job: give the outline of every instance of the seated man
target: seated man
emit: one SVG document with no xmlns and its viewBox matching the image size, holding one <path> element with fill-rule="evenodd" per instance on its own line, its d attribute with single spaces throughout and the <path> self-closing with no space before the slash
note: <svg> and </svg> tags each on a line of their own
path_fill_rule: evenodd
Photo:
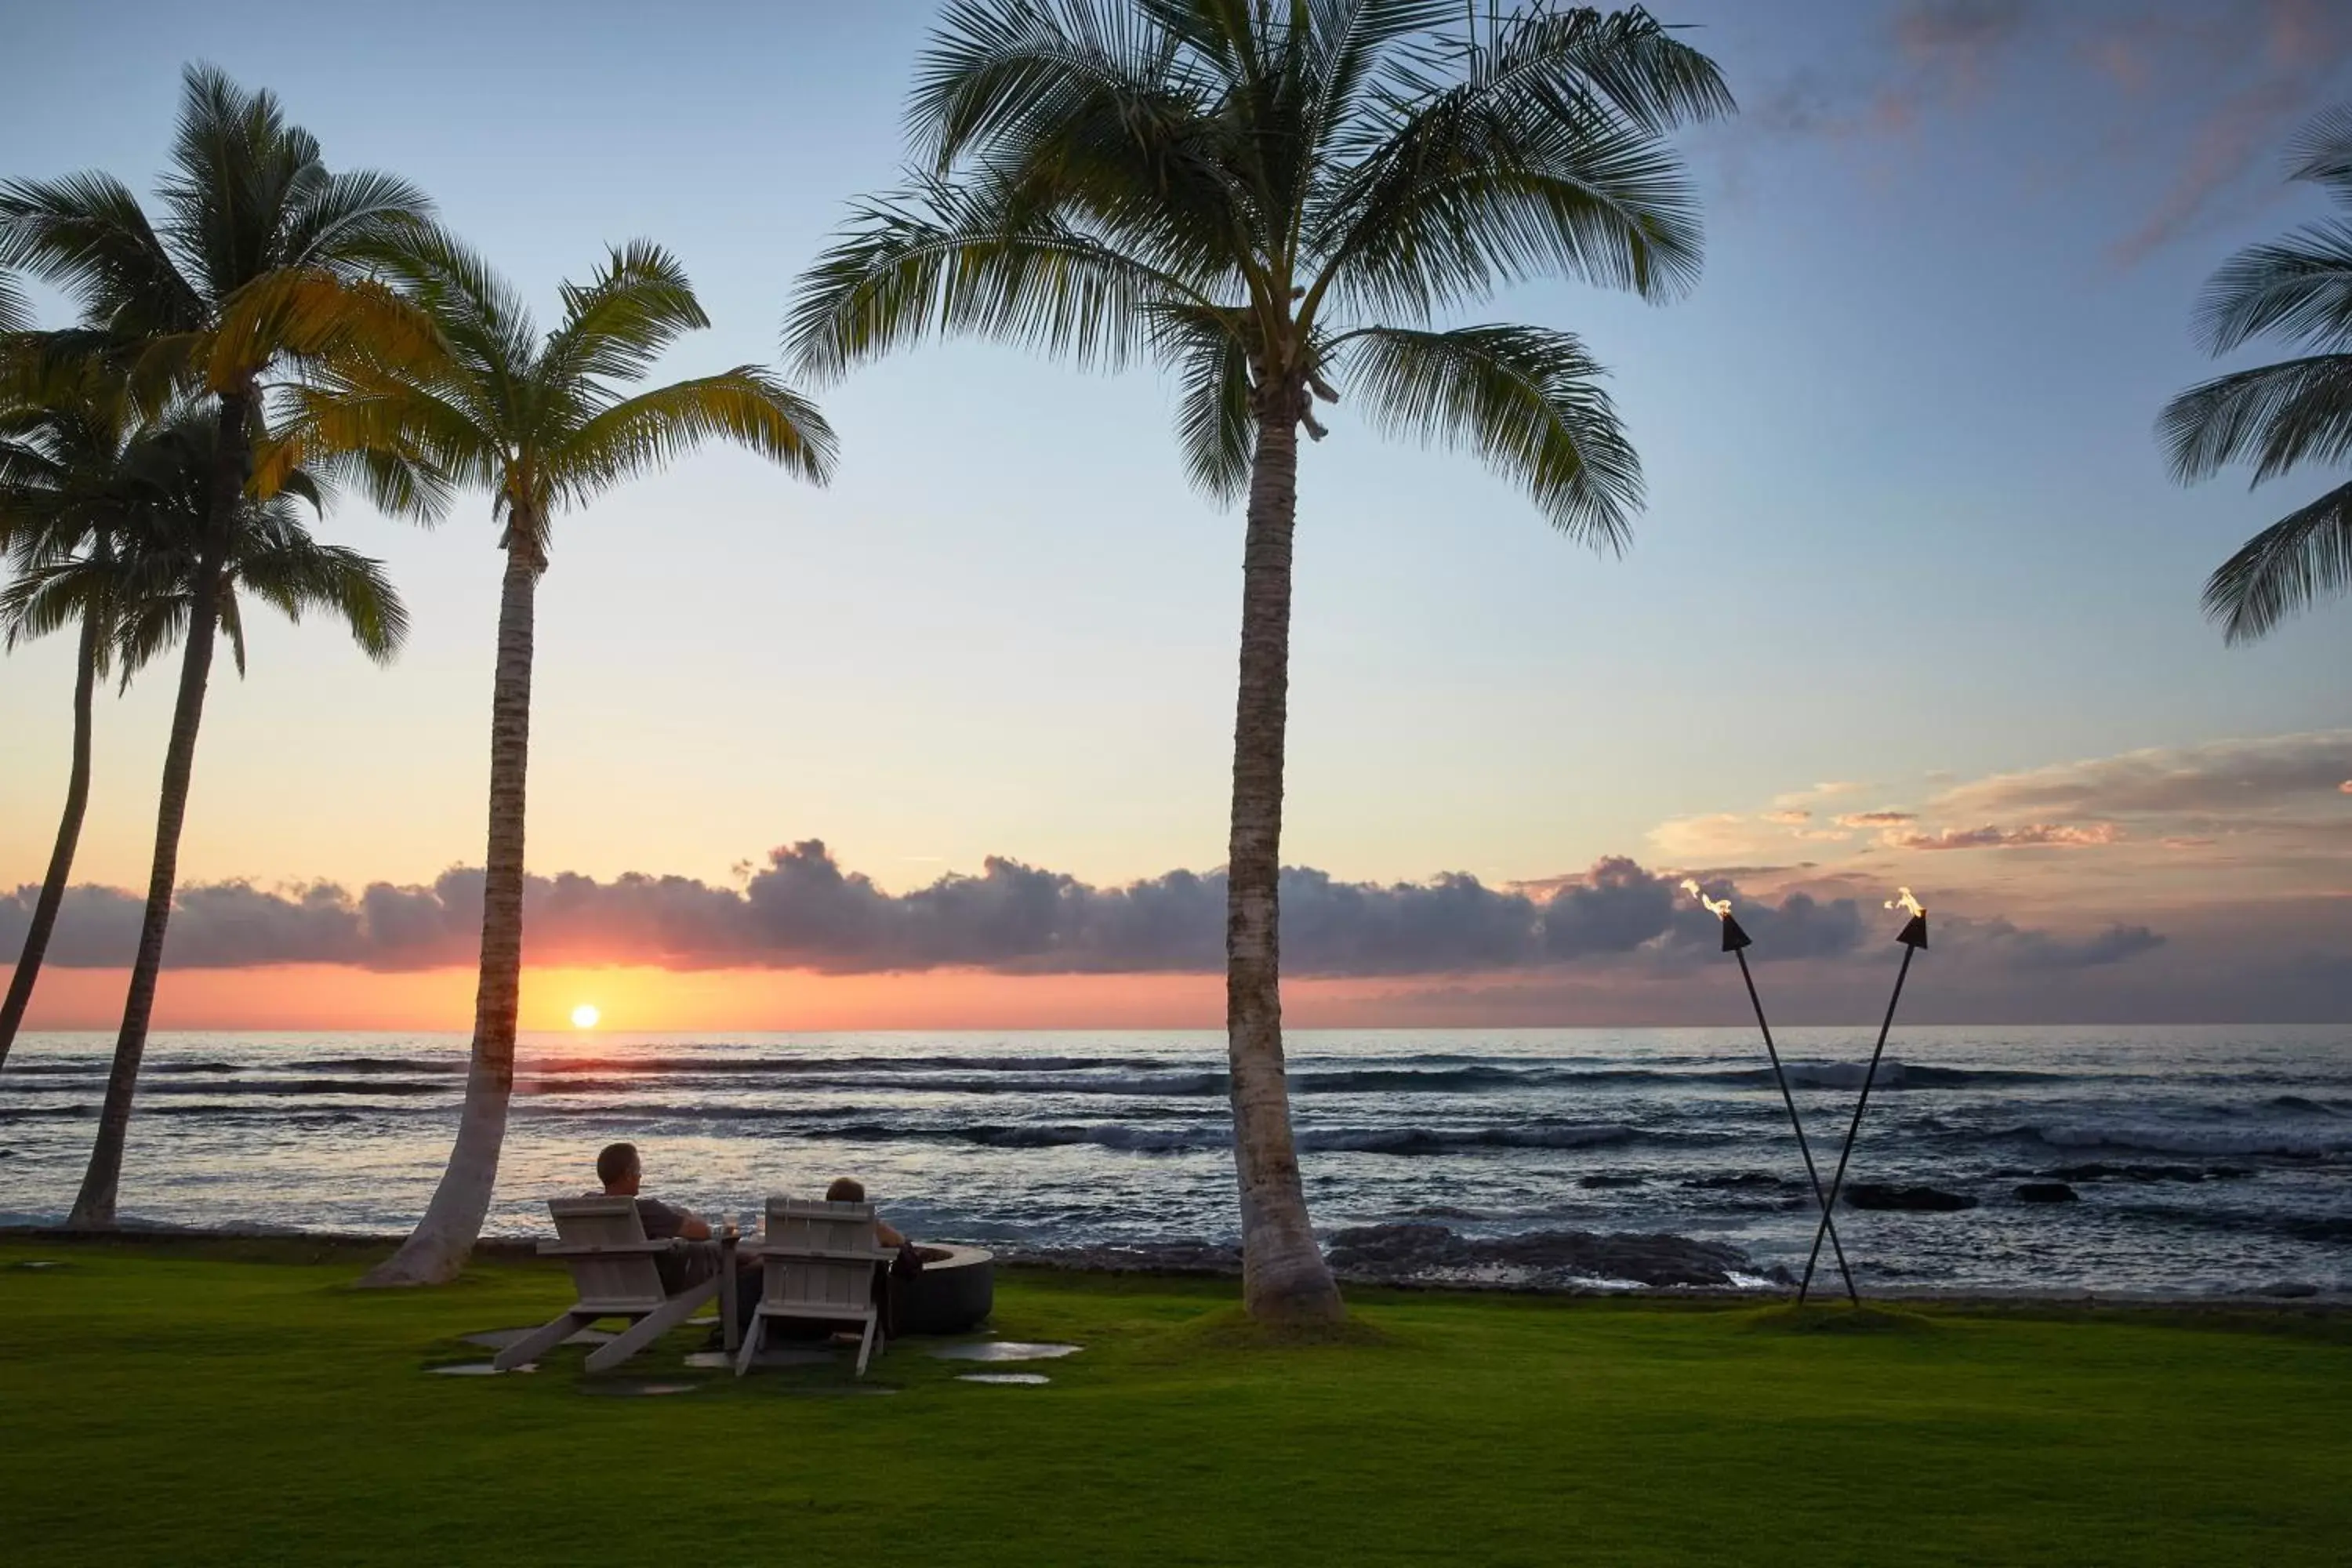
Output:
<svg viewBox="0 0 2352 1568">
<path fill-rule="evenodd" d="M 656 1260 L 665 1290 L 672 1294 L 713 1277 L 718 1271 L 720 1255 L 709 1225 L 694 1212 L 639 1194 L 643 1173 L 640 1153 L 633 1143 L 615 1142 L 600 1151 L 595 1165 L 604 1196 L 633 1196 L 646 1239 L 656 1241 L 681 1238 L 690 1245 L 658 1256 Z"/>
</svg>

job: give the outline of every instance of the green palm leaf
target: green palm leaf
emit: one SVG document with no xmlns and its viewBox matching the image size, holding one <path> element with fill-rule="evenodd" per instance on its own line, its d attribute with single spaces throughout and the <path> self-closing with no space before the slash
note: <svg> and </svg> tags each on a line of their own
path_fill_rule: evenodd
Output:
<svg viewBox="0 0 2352 1568">
<path fill-rule="evenodd" d="M 2176 478 L 2186 483 L 2206 479 L 2231 463 L 2248 462 L 2256 486 L 2306 463 L 2339 466 L 2352 458 L 2352 219 L 2339 218 L 2305 226 L 2278 240 L 2248 247 L 2231 258 L 2205 286 L 2197 310 L 2197 333 L 2211 353 L 2226 353 L 2257 338 L 2273 338 L 2312 351 L 2298 357 L 2216 377 L 2174 397 L 2158 416 L 2158 434 Z M 2352 561 L 2352 488 L 2338 488 L 2292 512 L 2256 536 L 2208 578 L 2203 606 L 2233 644 L 2260 638 L 2286 617 L 2346 587 Z M 2289 152 L 2289 178 L 2320 184 L 2340 203 L 2352 207 L 2352 104 L 2316 116 L 2296 138 Z"/>
<path fill-rule="evenodd" d="M 2203 605 L 2208 616 L 2222 625 L 2226 640 L 2232 644 L 2250 642 L 2265 635 L 2288 616 L 2309 608 L 2319 597 L 2337 595 L 2352 585 L 2352 482 L 2329 491 L 2262 531 L 2212 574 L 2204 589 Z"/>
<path fill-rule="evenodd" d="M 1488 325 L 1438 331 L 1368 328 L 1333 344 L 1348 382 L 1374 424 L 1390 433 L 1473 451 L 1498 474 L 1520 484 L 1555 526 L 1580 540 L 1622 552 L 1643 492 L 1639 462 L 1605 391 L 1599 384 L 1601 370 L 1572 334 L 1533 327 Z"/>
</svg>

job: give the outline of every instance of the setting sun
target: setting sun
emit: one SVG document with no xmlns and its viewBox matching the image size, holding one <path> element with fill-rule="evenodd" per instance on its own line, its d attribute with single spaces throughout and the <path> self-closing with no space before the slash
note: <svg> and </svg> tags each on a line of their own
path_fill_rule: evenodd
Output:
<svg viewBox="0 0 2352 1568">
<path fill-rule="evenodd" d="M 585 1029 L 595 1027 L 601 1018 L 600 1011 L 595 1005 L 584 1003 L 573 1007 L 570 1020 L 576 1028 Z"/>
</svg>

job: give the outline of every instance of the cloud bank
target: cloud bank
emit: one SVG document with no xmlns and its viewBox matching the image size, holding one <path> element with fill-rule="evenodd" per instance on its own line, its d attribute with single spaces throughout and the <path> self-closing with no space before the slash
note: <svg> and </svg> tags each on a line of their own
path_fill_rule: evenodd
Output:
<svg viewBox="0 0 2352 1568">
<path fill-rule="evenodd" d="M 627 875 L 607 881 L 573 874 L 531 879 L 526 893 L 527 960 L 537 965 L 634 963 L 684 969 L 754 966 L 847 974 L 966 968 L 1013 974 L 1211 972 L 1223 966 L 1223 873 L 1181 871 L 1111 888 L 995 857 L 976 875 L 946 875 L 926 887 L 894 894 L 840 865 L 820 840 L 778 847 L 740 889 L 676 876 Z M 1490 887 L 1464 873 L 1416 883 L 1348 882 L 1310 868 L 1286 868 L 1281 893 L 1285 972 L 1300 976 L 1403 976 L 1615 965 L 1670 973 L 1717 951 L 1718 922 L 1677 892 L 1677 876 L 1611 857 L 1580 873 L 1525 889 Z M 356 894 L 331 883 L 278 891 L 234 881 L 183 889 L 168 938 L 166 960 L 173 968 L 215 969 L 316 963 L 396 973 L 472 963 L 480 924 L 482 873 L 458 868 L 425 886 L 370 885 Z M 1853 897 L 1793 890 L 1759 897 L 1722 874 L 1706 879 L 1710 894 L 1731 899 L 1761 961 L 1843 958 L 1883 933 L 1881 912 Z M 120 967 L 134 952 L 141 901 L 128 890 L 86 886 L 70 890 L 50 947 L 49 963 L 67 968 Z M 1951 938 L 2020 968 L 2084 967 L 2118 963 L 2163 941 L 2146 928 L 2084 940 L 1958 921 Z M 37 889 L 0 897 L 0 947 L 20 943 Z"/>
</svg>

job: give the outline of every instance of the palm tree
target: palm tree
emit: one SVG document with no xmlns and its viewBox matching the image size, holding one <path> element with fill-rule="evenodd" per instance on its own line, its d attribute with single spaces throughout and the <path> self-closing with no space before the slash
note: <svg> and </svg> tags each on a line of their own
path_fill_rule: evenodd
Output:
<svg viewBox="0 0 2352 1568">
<path fill-rule="evenodd" d="M 13 278 L 4 271 L 0 271 L 0 334 L 14 334 L 26 330 L 31 319 L 30 309 L 20 287 Z"/>
<path fill-rule="evenodd" d="M 2340 464 L 2352 454 L 2352 210 L 2346 216 L 2304 226 L 2280 239 L 2239 251 L 2209 281 L 2198 309 L 2199 336 L 2216 355 L 2267 335 L 2306 349 L 2303 356 L 2217 377 L 2174 398 L 2162 414 L 2158 426 L 2176 478 L 2185 483 L 2208 478 L 2231 462 L 2251 460 L 2256 486 L 2306 461 Z M 2212 574 L 2204 587 L 2203 605 L 2231 644 L 2254 641 L 2319 598 L 2352 586 L 2352 481 L 2332 489 L 2261 531 Z M 2319 184 L 2342 207 L 2352 208 L 2352 104 L 2316 117 L 2290 145 L 2289 179 Z"/>
<path fill-rule="evenodd" d="M 17 481 L 0 488 L 0 523 L 16 576 L 0 594 L 0 622 L 7 644 L 79 626 L 72 774 L 64 820 L 7 1002 L 0 1047 L 12 1036 L 28 1000 L 70 868 L 89 787 L 91 692 L 97 676 L 116 669 L 123 682 L 188 635 L 209 528 L 209 491 L 215 430 L 210 413 L 186 410 L 124 436 L 119 418 L 126 405 L 116 395 L 51 410 L 46 427 L 21 445 L 51 468 L 52 485 Z M 299 622 L 306 611 L 327 610 L 341 617 L 360 648 L 379 662 L 390 662 L 405 634 L 406 612 L 376 562 L 349 550 L 318 543 L 305 528 L 297 498 L 320 509 L 325 499 L 310 475 L 296 469 L 268 500 L 247 500 L 236 510 L 214 608 L 240 676 L 247 666 L 240 589 Z"/>
<path fill-rule="evenodd" d="M 378 173 L 330 174 L 310 134 L 289 124 L 272 94 L 245 92 L 216 69 L 193 66 L 184 74 L 184 93 L 158 227 L 121 182 L 100 173 L 0 184 L 0 267 L 19 267 L 78 295 L 89 329 L 142 345 L 133 375 L 151 402 L 168 388 L 201 395 L 211 403 L 212 444 L 205 486 L 205 531 L 194 545 L 181 673 L 162 783 L 150 884 L 97 1142 L 70 1218 L 79 1226 L 111 1226 L 125 1131 L 153 1005 L 196 741 L 240 511 L 248 498 L 268 500 L 277 476 L 255 471 L 269 374 L 280 368 L 363 348 L 388 353 L 415 340 L 413 316 L 392 293 L 365 280 L 371 256 L 424 228 L 430 204 L 408 184 Z"/>
<path fill-rule="evenodd" d="M 661 247 L 639 241 L 614 250 L 591 283 L 563 287 L 563 320 L 541 339 L 521 300 L 477 258 L 452 242 L 415 245 L 392 273 L 438 328 L 436 351 L 399 364 L 342 368 L 310 390 L 306 438 L 352 454 L 382 506 L 431 516 L 453 486 L 487 489 L 505 560 L 494 682 L 485 899 L 475 1026 L 465 1102 L 448 1164 L 425 1215 L 399 1251 L 368 1277 L 375 1284 L 435 1283 L 455 1277 L 475 1245 L 493 1192 L 512 1085 L 522 942 L 526 784 L 536 595 L 557 514 L 714 438 L 738 443 L 822 484 L 833 468 L 835 438 L 817 409 L 754 365 L 628 393 L 681 333 L 709 325 L 683 270 Z"/>
<path fill-rule="evenodd" d="M 121 556 L 133 512 L 148 497 L 152 468 L 133 444 L 133 414 L 121 389 L 88 366 L 78 374 L 27 377 L 26 397 L 0 414 L 0 553 L 26 575 L 69 565 L 72 582 L 44 596 L 43 614 L 0 612 L 0 636 L 11 651 L 22 641 L 70 625 L 79 626 L 68 789 L 53 852 L 5 999 L 0 1002 L 0 1066 L 4 1066 L 34 988 L 71 869 L 89 795 L 94 685 L 109 670 L 120 621 L 117 595 Z"/>
<path fill-rule="evenodd" d="M 1228 1040 L 1249 1311 L 1262 1317 L 1330 1318 L 1343 1309 L 1309 1225 L 1290 1128 L 1280 1028 L 1277 900 L 1298 430 L 1323 437 L 1312 405 L 1352 391 L 1384 432 L 1465 447 L 1523 486 L 1549 521 L 1573 537 L 1616 548 L 1640 500 L 1640 470 L 1588 352 L 1571 333 L 1531 325 L 1440 325 L 1441 318 L 1519 279 L 1559 275 L 1664 297 L 1695 279 L 1702 243 L 1695 202 L 1664 132 L 1732 107 L 1714 65 L 1643 13 L 1530 6 L 1465 28 L 1461 0 L 955 0 L 919 64 L 908 117 L 918 173 L 911 189 L 865 204 L 803 283 L 786 334 L 802 367 L 825 378 L 935 331 L 980 333 L 1110 366 L 1146 354 L 1181 379 L 1176 433 L 1196 485 L 1247 507 L 1226 926 Z"/>
</svg>

